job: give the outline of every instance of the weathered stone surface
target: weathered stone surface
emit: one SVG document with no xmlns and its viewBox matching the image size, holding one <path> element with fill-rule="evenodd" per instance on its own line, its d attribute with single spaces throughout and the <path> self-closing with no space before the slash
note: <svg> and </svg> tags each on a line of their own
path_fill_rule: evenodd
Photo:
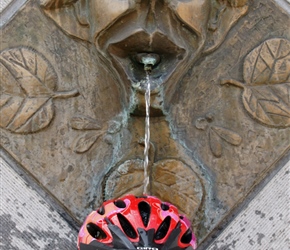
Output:
<svg viewBox="0 0 290 250">
<path fill-rule="evenodd" d="M 78 0 L 74 5 L 57 6 L 51 1 L 31 1 L 2 30 L 0 60 L 2 69 L 0 115 L 4 117 L 1 121 L 1 145 L 65 205 L 80 221 L 105 198 L 111 198 L 133 190 L 123 183 L 115 172 L 125 171 L 128 164 L 137 170 L 132 176 L 137 180 L 142 174 L 141 168 L 136 166 L 143 160 L 144 122 L 144 102 L 141 94 L 144 90 L 142 66 L 132 59 L 136 53 L 144 52 L 161 54 L 161 62 L 152 69 L 153 92 L 151 126 L 151 192 L 166 200 L 171 189 L 166 187 L 162 192 L 154 191 L 154 179 L 161 179 L 170 172 L 180 177 L 174 184 L 171 178 L 163 180 L 166 186 L 171 186 L 182 196 L 170 200 L 193 219 L 200 241 L 208 234 L 232 208 L 241 202 L 250 191 L 289 149 L 289 62 L 289 14 L 273 1 L 227 1 L 224 5 L 220 2 L 200 1 L 200 5 L 194 2 L 164 1 L 153 1 L 156 5 L 149 5 L 149 1 L 127 1 L 114 6 L 114 12 L 110 4 L 91 0 L 89 9 L 85 10 Z M 195 193 L 194 200 L 196 206 L 191 209 L 192 202 L 180 198 L 187 192 Z M 55 79 L 45 84 L 47 71 Z M 118 188 L 105 191 L 109 184 Z M 182 172 L 187 173 L 189 182 L 185 181 Z M 196 15 L 191 17 L 191 10 L 199 10 Z M 158 168 L 169 162 L 166 169 Z M 63 100 L 55 97 L 70 97 Z"/>
<path fill-rule="evenodd" d="M 11 1 L 9 0 L 3 0 L 2 2 L 1 0 L 0 8 L 0 12 L 2 12 L 4 8 L 5 9 Z"/>
<path fill-rule="evenodd" d="M 281 249 L 285 250 L 289 249 L 290 244 L 288 236 L 290 232 L 290 217 L 289 208 L 290 202 L 289 187 L 290 175 L 289 177 L 290 163 L 289 161 L 269 182 L 266 186 L 244 209 L 228 226 L 221 234 L 207 249 L 211 250 L 226 249 L 234 249 L 238 250 L 249 249 L 266 249 L 270 250 Z"/>
<path fill-rule="evenodd" d="M 32 185 L 14 170 L 12 168 L 8 163 L 1 158 L 0 159 L 1 190 L 1 191 L 0 229 L 1 234 L 0 249 L 14 250 L 34 249 L 48 249 L 69 250 L 76 249 L 77 234 L 77 230 L 64 219 L 53 206 L 49 203 L 47 198 L 41 196 L 35 189 L 35 185 Z"/>
</svg>

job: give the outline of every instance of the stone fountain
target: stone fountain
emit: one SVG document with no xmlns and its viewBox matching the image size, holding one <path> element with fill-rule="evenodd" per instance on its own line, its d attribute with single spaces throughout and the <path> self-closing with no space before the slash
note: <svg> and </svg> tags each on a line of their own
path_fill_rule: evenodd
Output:
<svg viewBox="0 0 290 250">
<path fill-rule="evenodd" d="M 151 84 L 149 172 L 149 193 L 174 204 L 192 220 L 196 234 L 200 241 L 204 240 L 246 197 L 263 178 L 276 167 L 276 162 L 289 154 L 290 112 L 289 92 L 290 46 L 288 26 L 289 14 L 274 1 L 268 0 L 202 0 L 198 1 L 158 0 L 93 1 L 83 0 L 40 0 L 29 2 L 3 30 L 0 64 L 2 74 L 0 111 L 1 143 L 4 153 L 20 164 L 42 184 L 69 212 L 75 219 L 82 221 L 87 214 L 107 199 L 116 198 L 128 193 L 142 195 L 144 174 L 143 164 L 146 73 L 143 65 L 149 65 Z"/>
</svg>

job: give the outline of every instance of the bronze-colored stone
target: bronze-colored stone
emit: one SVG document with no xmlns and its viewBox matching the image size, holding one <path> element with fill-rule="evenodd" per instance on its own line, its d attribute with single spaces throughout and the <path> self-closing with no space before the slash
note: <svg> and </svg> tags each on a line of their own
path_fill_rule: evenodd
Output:
<svg viewBox="0 0 290 250">
<path fill-rule="evenodd" d="M 57 80 L 57 76 L 53 68 L 48 61 L 45 60 L 41 54 L 24 47 L 5 50 L 0 55 L 2 82 L 1 86 L 3 95 L 1 95 L 1 119 L 0 126 L 12 132 L 19 133 L 31 133 L 36 132 L 48 126 L 54 116 L 53 99 L 56 98 L 65 98 L 78 95 L 78 91 L 75 90 L 67 92 L 55 92 Z"/>
<path fill-rule="evenodd" d="M 232 209 L 240 204 L 255 185 L 272 169 L 280 158 L 286 157 L 290 147 L 290 110 L 289 95 L 290 65 L 289 60 L 290 50 L 289 13 L 284 10 L 273 0 L 226 0 L 179 1 L 175 0 L 108 1 L 64 0 L 41 0 L 29 2 L 2 30 L 0 59 L 1 75 L 0 120 L 1 134 L 1 146 L 61 202 L 77 220 L 82 221 L 91 210 L 97 208 L 104 199 L 115 198 L 129 192 L 140 195 L 143 191 L 143 172 L 145 116 L 144 94 L 146 85 L 146 74 L 142 57 L 148 55 L 155 60 L 150 66 L 151 87 L 149 173 L 150 180 L 149 193 L 174 204 L 192 219 L 200 242 L 211 232 Z"/>
</svg>

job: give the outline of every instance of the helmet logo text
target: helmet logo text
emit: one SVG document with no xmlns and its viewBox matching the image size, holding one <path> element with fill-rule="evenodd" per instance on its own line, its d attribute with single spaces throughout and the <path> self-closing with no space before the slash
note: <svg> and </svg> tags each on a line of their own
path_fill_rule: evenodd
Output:
<svg viewBox="0 0 290 250">
<path fill-rule="evenodd" d="M 158 250 L 158 248 L 154 247 L 137 247 L 137 249 L 142 250 Z"/>
</svg>

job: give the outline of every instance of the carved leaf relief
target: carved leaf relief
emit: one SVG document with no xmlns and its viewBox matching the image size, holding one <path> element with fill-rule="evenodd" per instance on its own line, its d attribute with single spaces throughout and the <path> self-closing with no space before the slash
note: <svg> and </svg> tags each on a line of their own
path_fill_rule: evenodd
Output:
<svg viewBox="0 0 290 250">
<path fill-rule="evenodd" d="M 242 141 L 242 140 L 241 136 L 231 130 L 220 127 L 215 126 L 211 126 L 209 130 L 209 141 L 211 150 L 213 154 L 217 157 L 221 157 L 222 155 L 222 148 L 223 148 L 222 144 L 222 140 L 223 140 L 230 144 L 234 146 L 239 146 Z"/>
<path fill-rule="evenodd" d="M 98 139 L 103 133 L 103 131 L 91 131 L 85 133 L 80 136 L 75 140 L 73 148 L 74 152 L 79 153 L 83 153 L 89 150 Z"/>
<path fill-rule="evenodd" d="M 110 135 L 117 133 L 121 130 L 122 125 L 120 122 L 113 120 L 109 121 L 107 125 L 103 127 L 102 127 L 98 121 L 93 118 L 83 115 L 75 115 L 70 121 L 70 125 L 72 129 L 84 131 L 81 135 L 76 138 L 75 139 L 72 146 L 73 151 L 77 153 L 84 153 L 91 149 L 93 145 L 97 142 L 100 137 L 107 133 L 108 134 L 112 134 Z"/>
<path fill-rule="evenodd" d="M 222 156 L 222 144 L 218 135 L 211 129 L 209 131 L 209 143 L 211 151 L 215 157 L 219 157 L 218 158 Z"/>
<path fill-rule="evenodd" d="M 72 128 L 78 130 L 96 130 L 101 129 L 101 127 L 95 119 L 86 116 L 80 115 L 73 117 L 70 122 Z"/>
<path fill-rule="evenodd" d="M 48 126 L 53 118 L 54 116 L 53 98 L 66 98 L 74 96 L 78 94 L 78 91 L 74 90 L 65 92 L 56 92 L 57 76 L 53 68 L 49 62 L 44 59 L 42 55 L 27 48 L 15 48 L 0 52 L 0 70 L 2 73 L 1 83 L 0 112 L 1 117 L 0 126 L 1 127 L 15 133 L 31 133 L 36 132 Z"/>
<path fill-rule="evenodd" d="M 120 197 L 128 193 L 136 195 L 142 195 L 144 183 L 144 171 L 143 164 L 144 164 L 143 160 L 137 159 L 132 160 L 128 160 L 121 164 L 109 174 L 105 181 L 105 187 L 106 200 L 115 197 Z"/>
<path fill-rule="evenodd" d="M 247 110 L 252 117 L 267 125 L 279 127 L 285 127 L 290 126 L 290 102 L 289 98 L 290 90 L 290 83 L 281 84 L 272 86 L 267 85 L 263 86 L 246 88 L 243 94 L 242 98 L 245 109 Z"/>
<path fill-rule="evenodd" d="M 242 140 L 241 136 L 234 132 L 230 130 L 220 127 L 216 126 L 212 126 L 211 129 L 214 132 L 222 139 L 231 144 L 235 146 L 241 145 L 240 144 Z"/>
<path fill-rule="evenodd" d="M 72 129 L 79 130 L 84 130 L 85 132 L 76 138 L 75 139 L 72 146 L 74 152 L 79 153 L 83 153 L 89 150 L 104 132 L 103 130 L 99 130 L 102 128 L 96 120 L 90 117 L 82 115 L 75 115 L 70 121 L 70 125 Z"/>
<path fill-rule="evenodd" d="M 245 84 L 232 79 L 222 81 L 221 84 L 231 84 L 244 89 L 242 96 L 242 101 L 246 110 L 253 118 L 266 125 L 276 127 L 286 127 L 290 126 L 290 44 L 290 40 L 274 38 L 266 41 L 249 53 L 245 59 L 244 66 L 244 76 Z"/>
<path fill-rule="evenodd" d="M 164 159 L 150 165 L 150 185 L 149 189 L 151 194 L 159 197 L 163 200 L 173 203 L 178 207 L 182 213 L 184 213 L 192 219 L 194 218 L 197 211 L 202 203 L 203 191 L 202 184 L 198 177 L 190 168 L 182 162 L 174 159 Z M 105 179 L 104 186 L 104 192 L 106 195 L 105 199 L 117 198 L 129 193 L 139 196 L 143 195 L 144 183 L 144 166 L 143 168 L 144 161 L 140 159 L 131 159 L 133 160 L 128 160 L 109 173 Z"/>
<path fill-rule="evenodd" d="M 245 59 L 244 63 L 243 72 L 245 82 L 249 85 L 254 86 L 262 84 L 270 84 L 281 83 L 290 81 L 290 42 L 285 39 L 271 39 L 266 41 L 249 53 Z"/>
<path fill-rule="evenodd" d="M 214 120 L 214 118 L 211 114 L 207 114 L 206 117 L 202 117 L 197 119 L 195 123 L 196 128 L 202 130 L 207 130 L 208 132 L 209 144 L 211 151 L 215 157 L 219 157 L 218 158 L 222 156 L 223 148 L 223 141 L 228 143 L 234 146 L 238 146 L 240 145 L 242 141 L 242 137 L 237 133 L 229 129 L 224 128 L 219 126 L 215 126 L 211 124 Z"/>
<path fill-rule="evenodd" d="M 193 220 L 198 210 L 202 204 L 203 194 L 204 196 L 202 184 L 197 176 L 190 168 L 182 162 L 177 160 L 171 159 L 157 161 L 153 166 L 152 171 L 152 193 L 157 196 L 162 198 L 162 199 L 170 202 L 176 204 L 180 211 L 186 215 Z"/>
</svg>

